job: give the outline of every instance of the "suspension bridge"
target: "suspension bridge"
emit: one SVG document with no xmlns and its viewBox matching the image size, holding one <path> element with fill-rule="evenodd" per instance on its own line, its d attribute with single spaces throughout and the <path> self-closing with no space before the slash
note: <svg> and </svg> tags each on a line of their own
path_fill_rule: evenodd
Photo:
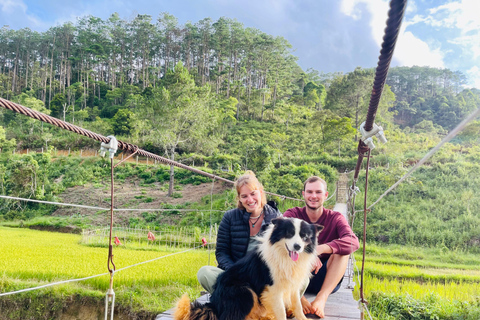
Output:
<svg viewBox="0 0 480 320">
<path fill-rule="evenodd" d="M 376 201 L 368 208 L 366 204 L 366 197 L 368 189 L 368 163 L 371 151 L 374 147 L 372 138 L 376 136 L 380 141 L 385 141 L 381 127 L 377 126 L 374 122 L 377 109 L 390 64 L 406 6 L 406 0 L 391 0 L 390 9 L 375 77 L 367 118 L 361 128 L 362 137 L 358 146 L 359 155 L 353 179 L 352 186 L 348 188 L 348 180 L 344 174 L 337 185 L 337 196 L 335 210 L 343 213 L 349 221 L 353 221 L 355 214 L 355 195 L 356 185 L 363 159 L 367 157 L 364 208 L 364 228 L 363 241 L 366 237 L 366 215 L 369 209 L 410 175 L 438 150 L 445 143 L 449 141 L 471 121 L 480 114 L 480 109 L 473 112 L 453 130 L 433 149 L 406 174 L 393 185 Z M 33 288 L 9 292 L 0 293 L 0 297 L 12 294 L 40 289 L 62 283 L 87 280 L 91 278 L 110 274 L 110 286 L 105 298 L 105 320 L 109 314 L 113 320 L 115 298 L 113 282 L 113 273 L 141 264 L 148 263 L 167 256 L 161 257 L 122 268 L 116 269 L 113 259 L 112 233 L 113 227 L 114 204 L 113 176 L 114 168 L 134 155 L 140 155 L 161 163 L 185 169 L 210 178 L 214 181 L 233 182 L 220 176 L 199 170 L 146 151 L 132 144 L 116 140 L 113 136 L 106 137 L 33 110 L 7 100 L 0 98 L 0 106 L 4 108 L 76 133 L 101 142 L 103 151 L 109 153 L 111 160 L 111 208 L 99 208 L 103 210 L 110 210 L 110 227 L 109 232 L 108 273 L 104 273 L 79 279 L 70 279 Z M 355 263 L 351 258 L 340 290 L 328 299 L 325 311 L 326 315 L 325 319 L 362 319 L 366 316 L 370 316 L 363 293 L 363 266 L 365 259 L 365 243 L 364 241 L 362 267 L 359 278 L 360 284 L 360 301 L 354 301 L 352 293 L 354 286 Z M 130 153 L 129 157 L 125 158 L 114 165 L 112 156 L 118 149 Z M 156 320 L 164 320 L 171 319 L 172 309 L 157 316 Z M 267 192 L 267 194 L 281 198 L 302 201 L 299 199 L 286 197 L 278 194 Z M 205 295 L 199 299 L 204 302 L 209 297 Z M 196 249 L 195 247 L 182 252 Z M 308 299 L 314 299 L 310 295 Z"/>
</svg>

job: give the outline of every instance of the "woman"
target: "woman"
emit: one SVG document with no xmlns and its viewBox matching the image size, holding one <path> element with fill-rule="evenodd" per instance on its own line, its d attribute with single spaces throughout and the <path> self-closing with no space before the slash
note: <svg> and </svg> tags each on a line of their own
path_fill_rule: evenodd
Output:
<svg viewBox="0 0 480 320">
<path fill-rule="evenodd" d="M 267 204 L 265 193 L 261 184 L 252 171 L 247 171 L 244 175 L 240 176 L 236 181 L 234 186 L 237 192 L 237 208 L 227 211 L 224 215 L 218 229 L 216 248 L 216 256 L 218 267 L 209 266 L 205 266 L 200 269 L 197 274 L 197 278 L 204 289 L 211 293 L 213 292 L 213 287 L 219 274 L 230 267 L 237 261 L 246 255 L 249 251 L 254 250 L 258 243 L 255 237 L 260 231 L 263 225 L 269 224 L 272 219 L 282 215 L 273 204 Z"/>
</svg>

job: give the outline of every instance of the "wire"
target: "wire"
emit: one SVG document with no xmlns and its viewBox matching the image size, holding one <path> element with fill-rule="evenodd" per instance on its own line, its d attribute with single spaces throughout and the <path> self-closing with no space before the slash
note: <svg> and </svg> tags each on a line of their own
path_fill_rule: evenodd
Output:
<svg viewBox="0 0 480 320">
<path fill-rule="evenodd" d="M 333 197 L 336 193 L 337 190 L 335 188 L 335 190 L 330 197 L 329 197 L 324 201 L 326 202 L 330 200 L 332 197 L 333 199 Z"/>
<path fill-rule="evenodd" d="M 435 153 L 446 143 L 450 141 L 454 137 L 471 121 L 479 115 L 480 115 L 480 108 L 479 108 L 473 112 L 459 124 L 438 144 L 433 148 L 419 161 L 401 178 L 393 185 L 388 189 L 372 204 L 367 208 L 370 209 L 374 206 L 384 197 L 391 191 L 394 189 L 409 176 L 422 165 Z"/>
<path fill-rule="evenodd" d="M 24 201 L 27 202 L 31 202 L 47 204 L 66 206 L 83 208 L 88 209 L 101 210 L 106 211 L 111 209 L 108 208 L 72 204 L 56 202 L 46 201 L 31 199 L 1 195 L 0 194 L 0 198 Z M 165 208 L 152 209 L 148 208 L 142 209 L 117 208 L 112 211 L 143 211 L 141 212 L 150 211 L 169 211 L 174 210 L 182 212 L 190 212 L 207 211 L 218 212 L 222 212 L 225 210 L 199 209 L 187 209 Z"/>
<path fill-rule="evenodd" d="M 71 282 L 82 281 L 90 279 L 101 276 L 107 275 L 110 273 L 104 273 L 100 274 L 83 278 L 74 279 L 51 283 L 36 287 L 24 289 L 19 290 L 5 293 L 0 293 L 0 296 L 4 296 L 14 294 L 31 291 L 48 287 L 52 286 Z"/>
<path fill-rule="evenodd" d="M 0 199 L 1 198 L 24 201 L 29 202 L 41 203 L 48 204 L 66 206 L 76 207 L 88 209 L 101 210 L 110 210 L 107 208 L 98 207 L 92 206 L 88 206 L 82 205 L 70 204 L 55 202 L 46 201 L 31 199 L 27 199 L 23 198 L 0 195 Z"/>
<path fill-rule="evenodd" d="M 116 270 L 116 272 L 120 271 L 133 267 L 144 264 L 148 263 L 164 258 L 178 254 L 183 253 L 185 253 L 202 247 L 203 246 L 198 246 L 181 252 L 175 253 L 170 254 L 156 258 L 147 261 L 141 262 L 136 264 L 121 268 Z"/>
</svg>

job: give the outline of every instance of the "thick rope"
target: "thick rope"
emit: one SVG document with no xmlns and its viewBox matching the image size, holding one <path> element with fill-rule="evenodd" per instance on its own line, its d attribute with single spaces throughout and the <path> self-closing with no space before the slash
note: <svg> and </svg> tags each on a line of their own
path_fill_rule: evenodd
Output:
<svg viewBox="0 0 480 320">
<path fill-rule="evenodd" d="M 390 9 L 388 13 L 387 25 L 383 39 L 382 46 L 376 70 L 375 77 L 370 100 L 365 124 L 364 128 L 367 132 L 372 130 L 376 114 L 387 76 L 391 60 L 393 56 L 394 50 L 400 29 L 402 20 L 405 12 L 407 1 L 405 0 L 392 0 L 390 3 Z M 355 182 L 358 178 L 359 172 L 364 156 L 368 149 L 364 142 L 360 139 L 358 146 L 358 157 L 354 177 Z"/>
<path fill-rule="evenodd" d="M 82 135 L 106 144 L 111 140 L 109 138 L 53 117 L 12 102 L 6 99 L 0 98 L 0 107 L 28 116 L 34 119 L 42 121 L 72 132 Z M 118 149 L 133 153 L 134 151 L 138 154 L 158 161 L 167 165 L 179 167 L 210 178 L 233 184 L 235 182 L 225 178 L 185 165 L 157 155 L 144 150 L 135 145 L 118 140 Z M 270 192 L 264 192 L 267 194 L 292 200 L 303 201 L 302 199 L 288 197 Z"/>
<path fill-rule="evenodd" d="M 370 131 L 372 130 L 375 117 L 386 80 L 391 60 L 393 56 L 394 50 L 400 30 L 401 25 L 406 8 L 407 0 L 392 0 L 390 3 L 390 9 L 388 13 L 387 25 L 385 32 L 378 62 L 368 110 L 365 126 L 365 131 Z"/>
</svg>

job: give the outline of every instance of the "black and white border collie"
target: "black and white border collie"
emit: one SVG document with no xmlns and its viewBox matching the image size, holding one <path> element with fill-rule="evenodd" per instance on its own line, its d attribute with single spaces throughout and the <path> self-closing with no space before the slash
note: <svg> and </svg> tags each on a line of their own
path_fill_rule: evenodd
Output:
<svg viewBox="0 0 480 320">
<path fill-rule="evenodd" d="M 286 319 L 286 308 L 291 309 L 296 318 L 305 320 L 300 300 L 300 292 L 306 285 L 316 258 L 316 247 L 318 234 L 324 226 L 309 224 L 302 220 L 294 218 L 275 218 L 259 238 L 260 243 L 257 249 L 238 261 L 234 265 L 219 276 L 209 303 L 203 305 L 197 302 L 191 303 L 186 293 L 178 303 L 174 316 L 174 320 L 221 320 Z"/>
</svg>

